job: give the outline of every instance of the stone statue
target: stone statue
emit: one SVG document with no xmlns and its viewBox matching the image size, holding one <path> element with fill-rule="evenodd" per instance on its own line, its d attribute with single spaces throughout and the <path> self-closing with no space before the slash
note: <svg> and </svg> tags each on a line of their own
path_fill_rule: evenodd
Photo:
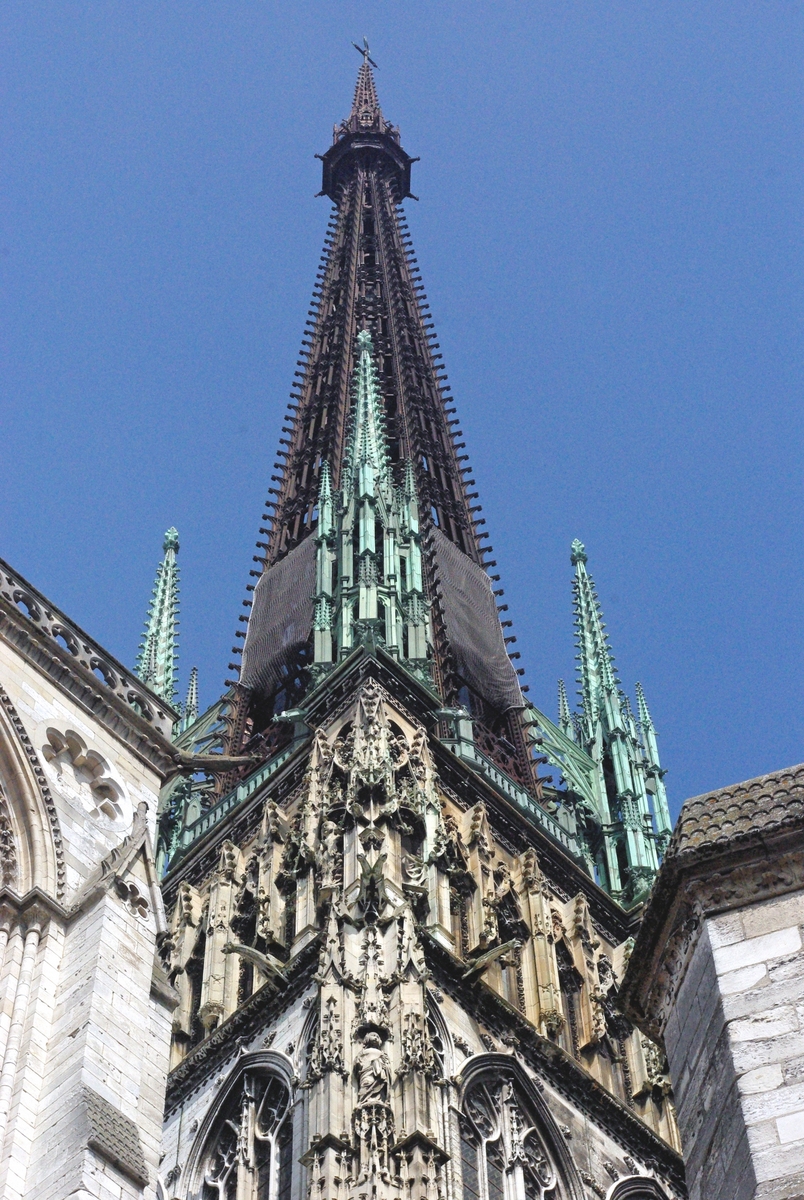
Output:
<svg viewBox="0 0 804 1200">
<path fill-rule="evenodd" d="M 382 1043 L 378 1033 L 370 1032 L 365 1036 L 362 1050 L 356 1061 L 356 1070 L 358 1078 L 358 1105 L 384 1104 L 388 1102 L 391 1079 L 390 1063 L 388 1057 L 382 1049 Z"/>
<path fill-rule="evenodd" d="M 340 832 L 337 824 L 330 819 L 324 821 L 320 839 L 319 860 L 321 871 L 321 889 L 329 891 L 334 890 L 338 882 L 338 852 Z"/>
</svg>

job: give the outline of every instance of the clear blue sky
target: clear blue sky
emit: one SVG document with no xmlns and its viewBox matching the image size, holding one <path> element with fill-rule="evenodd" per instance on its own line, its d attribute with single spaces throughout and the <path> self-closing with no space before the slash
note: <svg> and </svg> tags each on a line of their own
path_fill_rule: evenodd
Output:
<svg viewBox="0 0 804 1200">
<path fill-rule="evenodd" d="M 574 688 L 569 546 L 576 535 L 586 543 L 624 685 L 642 681 L 656 721 L 674 810 L 685 796 L 802 760 L 802 747 L 802 6 L 789 0 L 606 0 L 308 2 L 101 0 L 40 5 L 12 0 L 2 8 L 2 227 L 2 555 L 120 659 L 133 662 L 165 527 L 181 530 L 183 689 L 192 663 L 200 667 L 202 701 L 212 701 L 223 684 L 328 213 L 315 159 L 348 109 L 359 58 L 349 43 L 367 34 L 377 61 L 381 102 L 415 164 L 410 223 L 535 702 L 552 714 L 559 674 Z"/>
</svg>

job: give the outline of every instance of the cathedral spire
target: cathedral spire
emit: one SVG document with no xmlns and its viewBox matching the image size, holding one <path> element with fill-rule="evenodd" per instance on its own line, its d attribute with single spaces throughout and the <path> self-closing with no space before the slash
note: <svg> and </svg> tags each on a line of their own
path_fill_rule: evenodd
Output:
<svg viewBox="0 0 804 1200">
<path fill-rule="evenodd" d="M 647 766 L 647 788 L 653 795 L 653 806 L 662 850 L 669 839 L 672 829 L 664 780 L 665 771 L 661 767 L 658 749 L 656 731 L 645 698 L 642 683 L 636 682 L 636 692 L 639 724 L 641 732 Z"/>
<path fill-rule="evenodd" d="M 410 194 L 411 159 L 379 106 L 368 47 L 364 45 L 352 107 L 322 158 L 322 191 L 334 204 L 274 471 L 253 573 L 258 579 L 242 652 L 241 697 L 232 735 L 232 747 L 266 730 L 275 713 L 299 706 L 310 685 L 359 644 L 383 647 L 436 689 L 447 706 L 475 704 L 477 729 L 489 754 L 536 794 L 539 788 L 523 722 L 524 701 L 507 647 L 486 565 L 490 552 L 471 473 L 401 202 Z M 293 598 L 293 617 L 279 610 Z"/>
<path fill-rule="evenodd" d="M 140 678 L 158 695 L 172 704 L 176 698 L 179 574 L 177 555 L 179 548 L 178 531 L 172 527 L 165 534 L 163 545 L 164 557 L 158 567 L 144 632 L 135 669 Z"/>
<path fill-rule="evenodd" d="M 199 712 L 198 685 L 198 667 L 192 667 L 190 674 L 188 689 L 183 711 L 183 719 L 187 725 L 191 724 L 197 719 Z"/>
<path fill-rule="evenodd" d="M 558 684 L 558 724 L 560 729 L 566 736 L 574 740 L 575 734 L 565 683 L 563 679 L 559 679 Z"/>
<path fill-rule="evenodd" d="M 359 495 L 368 490 L 373 492 L 375 479 L 387 484 L 389 473 L 389 465 L 383 406 L 374 364 L 372 337 L 366 329 L 357 336 L 358 360 L 355 371 L 352 418 L 352 427 L 346 449 L 343 473 L 344 488 L 357 487 Z"/>
<path fill-rule="evenodd" d="M 576 538 L 571 546 L 571 560 L 575 568 L 574 593 L 575 620 L 583 711 L 586 722 L 591 726 L 601 705 L 605 703 L 605 697 L 614 693 L 618 686 L 601 611 L 594 583 L 586 568 L 587 556 L 584 545 Z"/>
</svg>

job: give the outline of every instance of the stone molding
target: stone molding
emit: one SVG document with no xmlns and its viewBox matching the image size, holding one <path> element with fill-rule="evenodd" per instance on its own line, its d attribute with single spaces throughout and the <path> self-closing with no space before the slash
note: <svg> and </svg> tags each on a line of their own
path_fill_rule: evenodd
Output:
<svg viewBox="0 0 804 1200">
<path fill-rule="evenodd" d="M 137 680 L 136 693 L 141 692 L 151 705 L 160 704 L 166 711 L 158 726 L 139 715 L 130 704 L 110 686 L 103 684 L 90 669 L 82 664 L 52 636 L 23 614 L 8 597 L 0 594 L 0 634 L 16 651 L 64 692 L 95 721 L 122 740 L 137 757 L 163 777 L 175 768 L 176 752 L 170 741 L 173 713 Z M 7 572 L 8 568 L 3 564 L 2 569 Z"/>
<path fill-rule="evenodd" d="M 91 1088 L 85 1086 L 81 1091 L 79 1100 L 82 1118 L 86 1130 L 87 1146 L 111 1164 L 141 1188 L 148 1184 L 148 1175 L 137 1125 L 132 1119 Z"/>
<path fill-rule="evenodd" d="M 49 788 L 43 768 L 28 734 L 10 698 L 4 688 L 0 684 L 0 704 L 29 764 L 42 804 L 47 815 L 55 858 L 56 888 L 56 899 L 61 900 L 64 894 L 65 882 L 64 846 L 56 806 Z"/>
</svg>

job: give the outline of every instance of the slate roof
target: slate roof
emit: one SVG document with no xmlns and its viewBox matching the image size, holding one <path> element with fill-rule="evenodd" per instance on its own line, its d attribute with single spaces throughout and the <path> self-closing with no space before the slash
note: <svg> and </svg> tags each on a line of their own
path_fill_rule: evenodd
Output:
<svg viewBox="0 0 804 1200">
<path fill-rule="evenodd" d="M 684 804 L 665 857 L 665 862 L 680 866 L 694 855 L 709 857 L 709 853 L 732 846 L 736 843 L 779 831 L 804 821 L 804 763 L 688 799 Z"/>
</svg>

